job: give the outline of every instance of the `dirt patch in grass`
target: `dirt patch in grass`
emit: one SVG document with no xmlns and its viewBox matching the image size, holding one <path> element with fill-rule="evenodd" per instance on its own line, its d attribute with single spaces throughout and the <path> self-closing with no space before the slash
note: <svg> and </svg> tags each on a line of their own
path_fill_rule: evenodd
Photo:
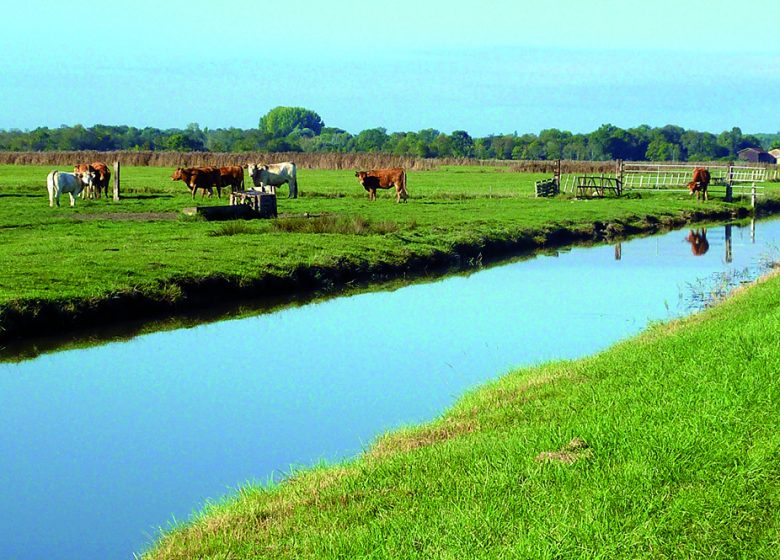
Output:
<svg viewBox="0 0 780 560">
<path fill-rule="evenodd" d="M 590 458 L 592 453 L 587 444 L 582 438 L 576 437 L 557 451 L 547 451 L 539 453 L 534 459 L 539 462 L 557 462 L 567 464 L 571 464 L 579 460 Z"/>
<path fill-rule="evenodd" d="M 114 213 L 102 213 L 74 214 L 73 218 L 79 220 L 96 220 L 119 221 L 143 221 L 166 220 L 175 220 L 179 218 L 180 214 L 176 212 L 154 212 L 122 213 L 116 212 Z"/>
</svg>

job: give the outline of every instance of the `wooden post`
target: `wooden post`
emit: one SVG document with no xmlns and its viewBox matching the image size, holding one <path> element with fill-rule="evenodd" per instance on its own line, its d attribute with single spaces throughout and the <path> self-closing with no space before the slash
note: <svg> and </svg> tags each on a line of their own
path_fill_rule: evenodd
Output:
<svg viewBox="0 0 780 560">
<path fill-rule="evenodd" d="M 556 164 L 554 175 L 555 194 L 560 194 L 561 174 L 561 159 L 557 159 Z"/>
<path fill-rule="evenodd" d="M 728 166 L 728 170 L 726 178 L 726 189 L 725 202 L 732 202 L 733 189 L 732 185 L 733 175 L 733 162 L 729 162 Z"/>
<path fill-rule="evenodd" d="M 113 200 L 117 203 L 120 199 L 120 162 L 115 160 L 114 165 L 114 172 L 113 195 Z"/>
</svg>

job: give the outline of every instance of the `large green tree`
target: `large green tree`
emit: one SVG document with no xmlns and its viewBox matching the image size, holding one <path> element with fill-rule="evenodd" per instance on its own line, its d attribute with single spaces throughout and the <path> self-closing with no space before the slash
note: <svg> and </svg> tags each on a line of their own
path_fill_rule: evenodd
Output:
<svg viewBox="0 0 780 560">
<path fill-rule="evenodd" d="M 259 129 L 264 133 L 274 138 L 283 138 L 295 132 L 307 137 L 319 135 L 321 132 L 324 124 L 321 118 L 316 112 L 300 107 L 290 107 L 280 106 L 270 110 L 265 116 L 260 118 L 259 125 Z"/>
</svg>

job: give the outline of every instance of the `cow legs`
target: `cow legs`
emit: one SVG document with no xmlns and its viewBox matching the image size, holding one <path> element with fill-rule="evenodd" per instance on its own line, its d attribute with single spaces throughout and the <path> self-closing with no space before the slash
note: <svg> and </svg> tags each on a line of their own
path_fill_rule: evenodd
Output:
<svg viewBox="0 0 780 560">
<path fill-rule="evenodd" d="M 69 192 L 68 194 L 70 198 L 70 206 L 73 207 L 75 206 L 75 198 L 72 192 Z"/>
</svg>

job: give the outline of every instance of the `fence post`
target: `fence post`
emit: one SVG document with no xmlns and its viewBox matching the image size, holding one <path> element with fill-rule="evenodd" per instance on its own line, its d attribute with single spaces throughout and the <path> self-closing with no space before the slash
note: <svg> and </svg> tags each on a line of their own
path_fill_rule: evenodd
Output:
<svg viewBox="0 0 780 560">
<path fill-rule="evenodd" d="M 728 170 L 726 178 L 726 189 L 725 202 L 732 202 L 732 198 L 733 190 L 732 186 L 733 174 L 733 162 L 728 162 Z"/>
<path fill-rule="evenodd" d="M 561 167 L 561 159 L 557 159 L 556 164 L 554 175 L 555 194 L 560 194 Z"/>
<path fill-rule="evenodd" d="M 114 165 L 114 172 L 113 195 L 113 200 L 118 202 L 120 199 L 120 162 L 115 160 Z"/>
</svg>

